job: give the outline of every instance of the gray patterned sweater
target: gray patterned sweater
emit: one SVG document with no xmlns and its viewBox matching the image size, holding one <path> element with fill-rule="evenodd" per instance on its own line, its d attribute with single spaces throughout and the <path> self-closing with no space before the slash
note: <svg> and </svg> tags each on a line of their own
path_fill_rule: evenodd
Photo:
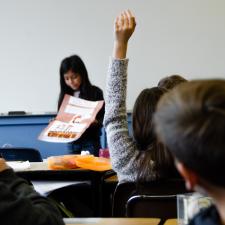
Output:
<svg viewBox="0 0 225 225">
<path fill-rule="evenodd" d="M 114 169 L 117 174 L 119 182 L 130 181 L 135 181 L 137 177 L 138 165 L 136 158 L 139 152 L 137 147 L 133 139 L 129 136 L 128 131 L 126 104 L 127 77 L 128 59 L 111 59 L 109 66 L 106 88 L 105 108 L 104 125 L 106 130 L 107 136 L 107 140 L 113 169 Z M 146 180 L 150 180 L 154 179 L 154 174 L 150 174 Z"/>
</svg>

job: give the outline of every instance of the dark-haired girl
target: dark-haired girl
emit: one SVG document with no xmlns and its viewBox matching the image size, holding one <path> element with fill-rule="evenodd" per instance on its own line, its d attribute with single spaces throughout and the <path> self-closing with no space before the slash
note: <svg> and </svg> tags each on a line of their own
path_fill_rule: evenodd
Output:
<svg viewBox="0 0 225 225">
<path fill-rule="evenodd" d="M 58 109 L 59 109 L 63 100 L 65 94 L 67 94 L 87 100 L 93 101 L 104 100 L 103 93 L 101 89 L 91 84 L 89 79 L 87 70 L 84 63 L 81 58 L 77 55 L 72 55 L 62 60 L 60 68 L 60 92 L 58 102 Z M 70 153 L 76 154 L 80 154 L 81 150 L 88 151 L 94 155 L 98 156 L 98 152 L 100 148 L 100 138 L 101 132 L 102 122 L 104 115 L 104 106 L 99 112 L 96 117 L 96 119 L 77 141 L 73 142 L 69 145 Z"/>
</svg>

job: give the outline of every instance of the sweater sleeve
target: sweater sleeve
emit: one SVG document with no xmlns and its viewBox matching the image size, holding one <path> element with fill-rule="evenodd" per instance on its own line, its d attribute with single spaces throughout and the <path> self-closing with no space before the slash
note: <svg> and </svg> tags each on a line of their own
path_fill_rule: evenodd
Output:
<svg viewBox="0 0 225 225">
<path fill-rule="evenodd" d="M 106 130 L 107 136 L 107 140 L 113 169 L 117 172 L 118 177 L 119 181 L 133 181 L 136 179 L 137 165 L 136 160 L 137 155 L 136 146 L 133 140 L 129 135 L 128 130 L 127 116 L 126 107 L 126 99 L 127 77 L 127 73 L 128 59 L 118 60 L 120 59 L 112 59 L 109 65 L 107 81 L 106 87 L 105 108 L 104 125 Z"/>
<path fill-rule="evenodd" d="M 5 225 L 19 224 L 28 225 L 33 224 L 38 225 L 42 225 L 46 224 L 51 225 L 64 225 L 61 215 L 58 211 L 46 198 L 41 196 L 24 180 L 15 175 L 15 173 L 10 169 L 0 172 L 0 200 L 1 202 L 0 207 L 1 223 Z"/>
</svg>

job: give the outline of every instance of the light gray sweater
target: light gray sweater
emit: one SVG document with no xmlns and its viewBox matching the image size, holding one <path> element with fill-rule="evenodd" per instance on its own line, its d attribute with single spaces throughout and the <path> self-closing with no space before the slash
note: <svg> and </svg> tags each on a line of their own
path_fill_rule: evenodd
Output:
<svg viewBox="0 0 225 225">
<path fill-rule="evenodd" d="M 113 169 L 114 169 L 117 174 L 119 182 L 130 181 L 135 181 L 137 177 L 138 169 L 138 163 L 136 159 L 139 151 L 134 140 L 129 136 L 128 129 L 127 117 L 126 102 L 127 78 L 127 73 L 128 59 L 118 60 L 120 59 L 111 59 L 109 66 L 106 89 L 105 108 L 104 125 L 106 130 L 107 136 L 107 140 Z M 154 174 L 152 174 L 145 180 L 150 180 L 154 179 Z"/>
</svg>

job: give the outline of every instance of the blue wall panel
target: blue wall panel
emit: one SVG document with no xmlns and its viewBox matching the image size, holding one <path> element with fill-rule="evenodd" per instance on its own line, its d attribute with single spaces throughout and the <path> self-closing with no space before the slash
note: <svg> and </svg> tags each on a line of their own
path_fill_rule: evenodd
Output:
<svg viewBox="0 0 225 225">
<path fill-rule="evenodd" d="M 38 140 L 38 137 L 41 132 L 48 124 L 50 119 L 54 118 L 57 115 L 53 114 L 43 114 L 41 115 L 33 115 L 11 116 L 0 116 L 0 147 L 8 146 L 15 147 L 30 147 L 35 148 L 39 150 L 43 158 L 47 158 L 49 156 L 57 155 L 68 154 L 68 145 L 65 143 L 57 143 L 45 142 Z M 101 144 L 103 149 L 107 147 L 106 135 L 104 129 L 102 129 Z M 128 113 L 128 123 L 130 134 L 131 132 L 131 117 Z"/>
</svg>

